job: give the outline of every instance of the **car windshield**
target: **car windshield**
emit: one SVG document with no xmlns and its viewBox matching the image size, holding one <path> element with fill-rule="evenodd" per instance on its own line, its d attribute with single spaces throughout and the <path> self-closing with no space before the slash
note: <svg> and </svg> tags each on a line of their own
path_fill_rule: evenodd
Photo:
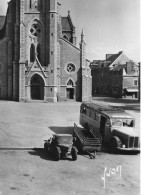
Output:
<svg viewBox="0 0 141 195">
<path fill-rule="evenodd" d="M 128 119 L 116 118 L 112 118 L 111 123 L 112 121 L 112 126 L 122 126 L 133 127 L 134 123 L 134 119 Z"/>
</svg>

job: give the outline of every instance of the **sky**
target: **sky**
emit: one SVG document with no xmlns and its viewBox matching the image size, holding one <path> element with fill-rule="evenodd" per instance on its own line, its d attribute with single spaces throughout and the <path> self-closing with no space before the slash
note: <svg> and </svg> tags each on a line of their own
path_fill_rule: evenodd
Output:
<svg viewBox="0 0 141 195">
<path fill-rule="evenodd" d="M 86 44 L 86 56 L 90 61 L 97 60 L 104 60 L 107 53 L 108 54 L 112 54 L 117 53 L 122 50 L 129 58 L 137 62 L 141 61 L 140 60 L 140 0 L 58 0 L 59 3 L 61 3 L 61 8 L 60 12 L 62 16 L 68 16 L 68 10 L 70 10 L 70 14 L 72 19 L 73 24 L 76 28 L 77 44 L 78 48 L 81 36 L 82 28 L 84 31 L 85 37 L 84 37 Z M 7 4 L 8 0 L 0 0 L 0 15 L 6 15 Z"/>
</svg>

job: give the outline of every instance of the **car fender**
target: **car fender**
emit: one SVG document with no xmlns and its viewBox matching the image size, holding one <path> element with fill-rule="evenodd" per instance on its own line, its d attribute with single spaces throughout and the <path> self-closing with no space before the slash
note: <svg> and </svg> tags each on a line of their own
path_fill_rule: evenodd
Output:
<svg viewBox="0 0 141 195">
<path fill-rule="evenodd" d="M 116 140 L 118 147 L 121 147 L 122 145 L 122 143 L 119 137 L 117 136 L 113 136 L 112 135 L 111 140 L 113 139 Z"/>
</svg>

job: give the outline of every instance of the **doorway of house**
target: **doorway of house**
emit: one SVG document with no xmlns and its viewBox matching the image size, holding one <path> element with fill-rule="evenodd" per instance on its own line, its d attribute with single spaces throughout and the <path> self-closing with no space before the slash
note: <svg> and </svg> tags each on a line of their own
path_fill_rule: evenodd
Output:
<svg viewBox="0 0 141 195">
<path fill-rule="evenodd" d="M 44 100 L 44 82 L 41 76 L 37 74 L 35 74 L 31 79 L 31 99 L 36 100 Z"/>
</svg>

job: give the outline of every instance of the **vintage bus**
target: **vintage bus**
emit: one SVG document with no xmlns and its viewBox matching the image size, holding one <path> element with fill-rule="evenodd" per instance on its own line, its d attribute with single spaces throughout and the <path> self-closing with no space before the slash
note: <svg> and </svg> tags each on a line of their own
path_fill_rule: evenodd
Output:
<svg viewBox="0 0 141 195">
<path fill-rule="evenodd" d="M 108 106 L 110 105 L 97 104 L 90 102 L 83 102 L 80 107 L 80 123 L 84 128 L 88 129 L 96 136 L 101 136 L 102 140 L 103 143 L 111 146 L 111 149 L 115 150 L 119 149 L 120 150 L 127 150 L 140 151 L 140 142 L 139 135 L 136 133 L 135 128 L 135 121 L 134 117 L 127 113 L 122 109 L 118 107 Z"/>
</svg>

